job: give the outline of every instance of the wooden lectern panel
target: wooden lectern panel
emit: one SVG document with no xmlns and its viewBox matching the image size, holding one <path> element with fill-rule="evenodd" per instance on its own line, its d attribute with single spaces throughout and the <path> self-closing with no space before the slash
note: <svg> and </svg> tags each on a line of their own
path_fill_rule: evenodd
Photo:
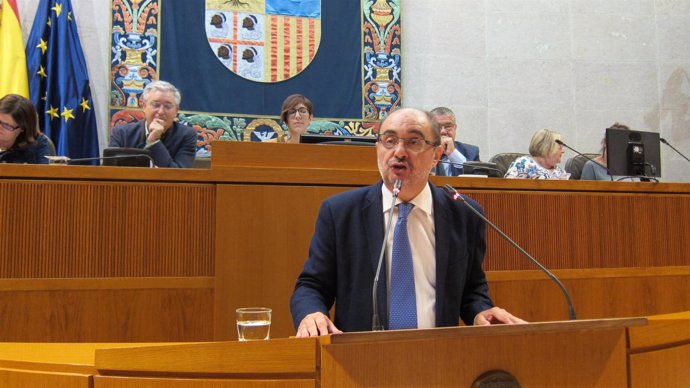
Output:
<svg viewBox="0 0 690 388">
<path fill-rule="evenodd" d="M 490 370 L 503 370 L 513 375 L 523 387 L 627 387 L 626 343 L 625 326 L 644 324 L 644 319 L 623 320 L 583 321 L 522 325 L 454 328 L 354 334 L 353 341 L 347 340 L 348 335 L 330 337 L 331 343 L 322 349 L 321 386 L 335 388 L 366 387 L 469 387 L 481 375 Z"/>
</svg>

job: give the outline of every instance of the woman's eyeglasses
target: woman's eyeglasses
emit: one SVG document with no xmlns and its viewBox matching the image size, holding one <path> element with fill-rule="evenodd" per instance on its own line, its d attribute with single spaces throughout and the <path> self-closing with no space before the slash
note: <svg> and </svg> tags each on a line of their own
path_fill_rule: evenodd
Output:
<svg viewBox="0 0 690 388">
<path fill-rule="evenodd" d="M 20 129 L 20 126 L 14 126 L 9 123 L 1 121 L 0 122 L 0 128 L 10 132 L 14 132 Z"/>
<path fill-rule="evenodd" d="M 301 107 L 303 108 L 295 109 L 289 109 L 287 112 L 288 116 L 293 117 L 298 113 L 302 116 L 307 115 L 309 112 L 307 108 Z"/>
</svg>

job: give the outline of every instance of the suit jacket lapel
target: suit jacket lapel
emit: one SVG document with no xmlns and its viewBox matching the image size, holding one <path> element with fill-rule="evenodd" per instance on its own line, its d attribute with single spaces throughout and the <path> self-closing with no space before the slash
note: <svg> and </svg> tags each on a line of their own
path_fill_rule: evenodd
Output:
<svg viewBox="0 0 690 388">
<path fill-rule="evenodd" d="M 449 220 L 448 197 L 433 185 L 431 185 L 431 189 L 433 201 L 436 242 L 436 310 L 436 326 L 440 325 L 442 314 L 444 307 L 442 304 L 444 300 L 447 277 L 447 272 L 450 250 L 450 237 L 452 226 Z"/>
<path fill-rule="evenodd" d="M 369 260 L 371 264 L 372 272 L 372 285 L 378 264 L 385 231 L 385 227 L 381 192 L 383 181 L 377 183 L 370 187 L 361 208 L 363 223 L 363 228 L 367 237 L 369 252 Z M 377 290 L 377 301 L 380 320 L 384 328 L 388 328 L 387 300 L 386 285 L 387 273 L 385 261 L 383 261 L 381 268 Z"/>
<path fill-rule="evenodd" d="M 135 136 L 136 134 L 136 143 L 135 141 L 136 147 L 134 148 L 144 148 L 146 144 L 146 137 L 145 120 L 141 120 L 138 124 Z"/>
</svg>

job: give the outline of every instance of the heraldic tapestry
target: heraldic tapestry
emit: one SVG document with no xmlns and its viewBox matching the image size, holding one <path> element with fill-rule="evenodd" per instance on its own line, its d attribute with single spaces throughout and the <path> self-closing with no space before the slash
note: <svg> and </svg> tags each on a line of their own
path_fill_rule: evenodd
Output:
<svg viewBox="0 0 690 388">
<path fill-rule="evenodd" d="M 301 93 L 314 102 L 314 120 L 308 129 L 310 133 L 360 136 L 371 135 L 376 122 L 401 104 L 401 61 L 400 0 L 364 0 L 358 1 L 302 0 L 112 0 L 111 94 L 110 103 L 111 127 L 144 117 L 140 110 L 142 90 L 151 80 L 161 79 L 174 83 L 182 93 L 179 120 L 198 130 L 197 157 L 209 156 L 211 140 L 250 141 L 280 141 L 288 131 L 279 118 L 282 101 L 291 94 Z"/>
</svg>

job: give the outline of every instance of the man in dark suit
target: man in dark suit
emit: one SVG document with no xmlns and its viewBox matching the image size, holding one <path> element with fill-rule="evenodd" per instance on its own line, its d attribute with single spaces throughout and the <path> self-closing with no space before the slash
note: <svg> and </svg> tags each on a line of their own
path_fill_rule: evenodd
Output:
<svg viewBox="0 0 690 388">
<path fill-rule="evenodd" d="M 145 120 L 126 124 L 113 129 L 110 138 L 109 147 L 135 148 L 148 149 L 156 166 L 160 167 L 181 168 L 191 168 L 194 161 L 196 149 L 196 131 L 190 127 L 176 122 L 181 96 L 177 88 L 166 81 L 153 81 L 145 87 L 142 96 Z"/>
<path fill-rule="evenodd" d="M 371 330 L 373 309 L 372 294 L 375 274 L 384 237 L 385 220 L 391 208 L 395 180 L 403 182 L 396 203 L 414 205 L 406 218 L 414 277 L 413 297 L 416 310 L 416 323 L 410 327 L 457 326 L 461 318 L 466 324 L 517 323 L 525 322 L 502 309 L 493 306 L 482 266 L 485 250 L 485 227 L 482 221 L 461 203 L 452 201 L 448 194 L 428 181 L 429 172 L 436 164 L 442 153 L 440 134 L 428 113 L 408 108 L 392 112 L 381 124 L 376 146 L 378 166 L 383 180 L 376 184 L 339 194 L 324 201 L 319 212 L 308 258 L 298 279 L 291 300 L 291 310 L 298 338 L 333 333 Z M 395 234 L 392 230 L 385 247 L 387 253 L 377 290 L 377 303 L 383 327 L 388 329 L 393 308 L 388 299 L 391 277 L 392 251 Z M 329 319 L 329 311 L 335 302 L 334 320 Z M 481 209 L 477 203 L 471 202 L 476 208 Z"/>
<path fill-rule="evenodd" d="M 441 158 L 441 163 L 437 164 L 436 175 L 443 176 L 455 176 L 463 174 L 463 164 L 467 161 L 479 161 L 479 149 L 477 146 L 457 141 L 456 136 L 457 126 L 455 114 L 452 110 L 446 107 L 438 107 L 429 112 L 439 127 L 441 135 L 441 144 L 443 148 L 443 154 Z"/>
</svg>

